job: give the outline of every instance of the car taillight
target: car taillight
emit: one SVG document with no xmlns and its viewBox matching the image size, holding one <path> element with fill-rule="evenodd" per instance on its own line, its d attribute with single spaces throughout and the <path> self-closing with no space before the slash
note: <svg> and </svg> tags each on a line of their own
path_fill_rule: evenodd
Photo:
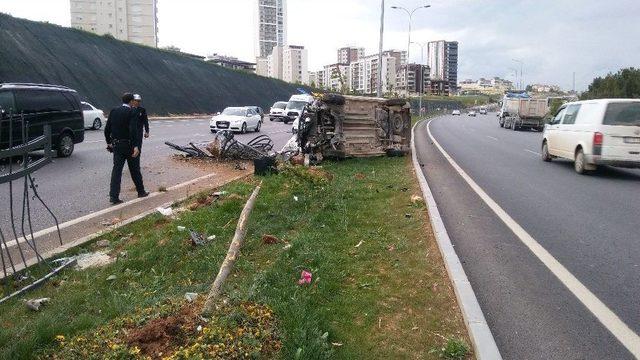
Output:
<svg viewBox="0 0 640 360">
<path fill-rule="evenodd" d="M 601 146 L 603 143 L 603 134 L 599 132 L 595 132 L 593 138 L 593 144 L 597 146 Z"/>
</svg>

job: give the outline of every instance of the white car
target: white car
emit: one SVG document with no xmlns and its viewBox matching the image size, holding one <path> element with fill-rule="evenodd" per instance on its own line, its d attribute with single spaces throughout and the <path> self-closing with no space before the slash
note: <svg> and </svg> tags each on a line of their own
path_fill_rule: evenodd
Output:
<svg viewBox="0 0 640 360">
<path fill-rule="evenodd" d="M 102 110 L 96 108 L 88 102 L 81 102 L 81 106 L 83 114 L 84 122 L 84 127 L 87 129 L 99 130 L 106 121 L 105 116 Z"/>
<path fill-rule="evenodd" d="M 280 101 L 273 104 L 273 105 L 270 109 L 269 115 L 269 120 L 272 121 L 283 121 L 284 117 L 286 116 L 285 112 L 288 102 L 284 101 Z"/>
<path fill-rule="evenodd" d="M 567 103 L 562 106 L 552 121 L 544 127 L 542 146 L 542 160 L 549 162 L 554 158 L 562 158 L 574 161 L 575 171 L 581 174 L 596 169 L 598 165 L 606 165 L 635 168 L 640 167 L 640 100 L 634 99 L 599 99 Z"/>
<path fill-rule="evenodd" d="M 487 115 L 487 108 L 483 107 L 481 107 L 479 111 L 480 114 L 483 115 Z"/>
<path fill-rule="evenodd" d="M 210 122 L 210 131 L 213 133 L 224 130 L 237 131 L 241 133 L 245 133 L 249 131 L 259 132 L 262 124 L 261 117 L 255 110 L 253 107 L 228 107 L 221 113 L 213 117 Z"/>
<path fill-rule="evenodd" d="M 476 112 L 472 110 L 468 112 L 468 116 L 475 117 L 476 117 Z"/>
<path fill-rule="evenodd" d="M 452 112 L 452 116 L 460 116 L 461 114 L 460 110 L 453 110 Z"/>
</svg>

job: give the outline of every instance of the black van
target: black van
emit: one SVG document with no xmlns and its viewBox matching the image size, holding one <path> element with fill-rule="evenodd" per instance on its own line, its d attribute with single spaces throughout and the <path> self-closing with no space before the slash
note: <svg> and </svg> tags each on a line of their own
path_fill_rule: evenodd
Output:
<svg viewBox="0 0 640 360">
<path fill-rule="evenodd" d="M 74 149 L 74 145 L 84 140 L 84 123 L 79 96 L 75 90 L 62 86 L 41 84 L 19 83 L 2 83 L 0 87 L 0 150 L 10 147 L 9 129 L 12 128 L 12 145 L 15 146 L 22 143 L 22 123 L 21 114 L 24 114 L 24 121 L 28 126 L 29 140 L 43 135 L 43 124 L 51 125 L 52 139 L 52 147 L 56 150 L 59 157 L 67 157 L 71 155 Z"/>
</svg>

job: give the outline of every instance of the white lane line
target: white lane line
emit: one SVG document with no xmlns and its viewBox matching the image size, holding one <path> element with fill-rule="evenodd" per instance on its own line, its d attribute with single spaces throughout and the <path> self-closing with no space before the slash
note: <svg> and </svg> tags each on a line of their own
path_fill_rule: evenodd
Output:
<svg viewBox="0 0 640 360">
<path fill-rule="evenodd" d="M 527 149 L 524 149 L 524 151 L 534 154 L 538 156 L 542 156 L 541 155 L 540 153 Z"/>
<path fill-rule="evenodd" d="M 492 136 L 488 136 L 488 134 L 486 137 L 496 141 L 498 141 L 498 138 Z"/>
<path fill-rule="evenodd" d="M 427 124 L 427 130 L 430 138 L 450 164 L 477 194 L 520 240 L 573 294 L 633 355 L 640 360 L 640 337 L 632 330 L 610 309 L 542 246 L 484 191 L 452 158 L 437 141 L 431 132 L 430 128 L 432 121 Z"/>
</svg>

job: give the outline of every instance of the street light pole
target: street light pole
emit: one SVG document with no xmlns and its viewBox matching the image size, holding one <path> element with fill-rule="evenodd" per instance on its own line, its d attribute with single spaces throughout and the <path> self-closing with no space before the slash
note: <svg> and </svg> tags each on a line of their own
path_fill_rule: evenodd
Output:
<svg viewBox="0 0 640 360">
<path fill-rule="evenodd" d="M 377 97 L 383 97 L 382 80 L 382 67 L 383 47 L 384 25 L 385 1 L 386 0 L 381 0 L 381 8 L 380 31 L 379 47 L 378 66 L 378 70 L 377 93 Z"/>
<path fill-rule="evenodd" d="M 426 42 L 421 43 L 415 42 L 411 42 L 421 47 L 421 66 L 422 64 L 421 72 L 422 76 L 421 77 L 421 81 L 419 95 L 419 115 L 422 116 L 422 101 L 424 90 L 424 66 L 425 68 L 424 59 L 424 48 L 429 44 Z M 416 75 L 416 86 L 418 86 L 417 83 L 417 72 Z"/>
<path fill-rule="evenodd" d="M 408 31 L 408 40 L 407 53 L 407 57 L 405 65 L 405 89 L 407 97 L 409 97 L 408 76 L 408 65 L 410 61 L 410 48 L 411 40 L 412 20 L 413 14 L 418 10 L 431 7 L 431 5 L 425 5 L 416 8 L 411 11 L 403 7 L 393 6 L 390 8 L 397 10 L 402 10 L 406 12 L 409 18 Z"/>
<path fill-rule="evenodd" d="M 523 87 L 524 87 L 523 74 L 523 67 L 524 63 L 522 60 L 512 59 L 515 62 L 520 64 L 520 84 L 519 86 L 520 90 L 524 90 Z"/>
</svg>

